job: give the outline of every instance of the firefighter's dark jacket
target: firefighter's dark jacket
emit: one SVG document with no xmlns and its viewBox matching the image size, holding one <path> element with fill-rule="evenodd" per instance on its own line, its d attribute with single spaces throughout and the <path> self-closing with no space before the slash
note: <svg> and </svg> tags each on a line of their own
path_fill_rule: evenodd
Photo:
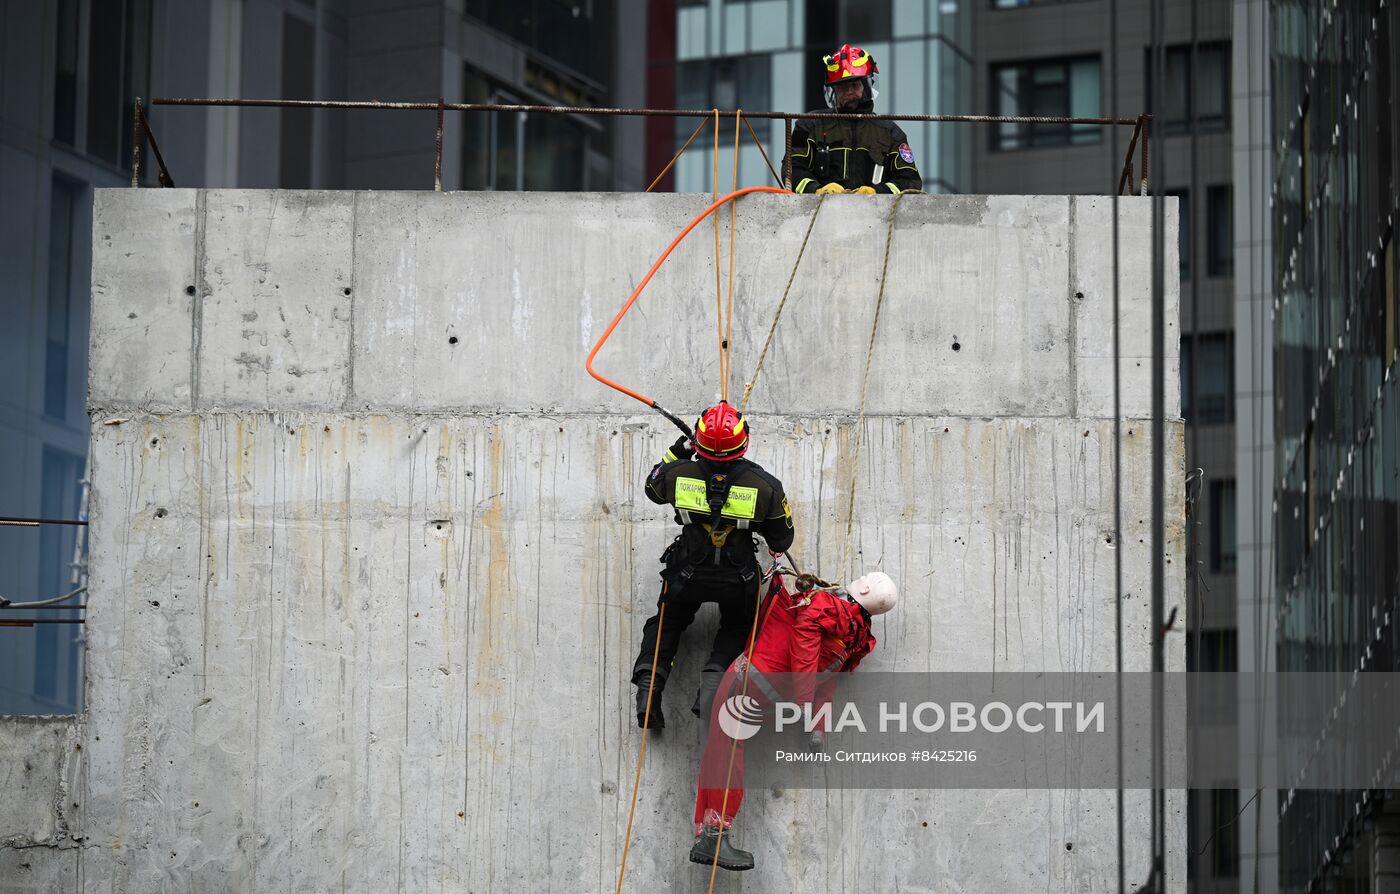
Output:
<svg viewBox="0 0 1400 894">
<path fill-rule="evenodd" d="M 683 526 L 680 536 L 664 558 L 668 567 L 689 566 L 700 572 L 725 572 L 750 569 L 755 564 L 753 534 L 761 534 L 770 550 L 783 553 L 795 539 L 791 513 L 780 481 L 756 464 L 743 459 L 715 463 L 701 458 L 678 458 L 670 451 L 652 470 L 645 484 L 645 495 L 654 503 L 671 505 L 675 510 L 675 521 Z M 727 475 L 728 495 L 715 525 L 707 497 L 711 475 Z"/>
<path fill-rule="evenodd" d="M 793 129 L 791 155 L 791 182 L 796 193 L 811 193 L 834 181 L 850 192 L 862 186 L 873 186 L 878 193 L 892 194 L 922 190 L 922 181 L 905 133 L 895 122 L 879 120 L 819 119 L 799 119 Z M 858 106 L 856 112 L 871 113 L 874 104 L 867 99 Z M 881 183 L 874 183 L 873 179 L 877 165 L 883 165 Z"/>
</svg>

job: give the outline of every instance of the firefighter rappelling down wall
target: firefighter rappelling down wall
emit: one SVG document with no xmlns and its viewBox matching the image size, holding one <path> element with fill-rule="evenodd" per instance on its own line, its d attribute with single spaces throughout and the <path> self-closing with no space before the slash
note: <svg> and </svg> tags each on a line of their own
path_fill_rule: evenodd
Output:
<svg viewBox="0 0 1400 894">
<path fill-rule="evenodd" d="M 696 195 L 217 191 L 99 190 L 95 204 L 91 389 L 93 449 L 87 705 L 68 827 L 83 846 L 23 852 L 54 890 L 207 890 L 734 891 L 847 890 L 1024 891 L 1116 888 L 1116 792 L 1110 787 L 1000 788 L 772 786 L 754 739 L 745 750 L 713 711 L 732 696 L 766 710 L 778 678 L 816 668 L 809 700 L 840 699 L 843 687 L 883 672 L 1114 671 L 1114 610 L 1122 604 L 1124 667 L 1149 669 L 1150 370 L 1149 199 L 1120 198 L 1122 543 L 1114 543 L 1113 202 L 1109 197 L 746 194 L 727 204 Z M 1167 365 L 1167 605 L 1183 599 L 1182 448 L 1173 351 Z M 1125 876 L 1147 878 L 1149 791 L 1125 792 Z M 1184 792 L 1168 792 L 1168 890 L 1184 890 Z M 1168 276 L 1168 343 L 1175 346 L 1176 278 Z M 1168 669 L 1182 669 L 1183 644 L 1169 633 Z M 1168 206 L 1167 270 L 1175 263 L 1174 207 Z M 1123 558 L 1123 600 L 1115 599 L 1114 555 Z M 586 378 L 586 363 L 631 398 Z M 821 748 L 800 731 L 792 749 Z"/>
</svg>

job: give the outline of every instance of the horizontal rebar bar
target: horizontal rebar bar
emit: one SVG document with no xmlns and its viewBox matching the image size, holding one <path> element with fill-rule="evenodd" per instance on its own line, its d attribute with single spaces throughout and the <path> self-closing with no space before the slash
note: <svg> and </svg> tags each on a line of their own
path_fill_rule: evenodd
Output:
<svg viewBox="0 0 1400 894">
<path fill-rule="evenodd" d="M 186 106 L 412 110 L 427 111 L 447 110 L 460 111 L 504 112 L 659 117 L 713 117 L 716 109 L 696 110 L 672 110 L 554 105 L 530 105 L 487 103 L 447 103 L 429 102 L 248 99 L 155 98 L 149 101 L 151 105 Z M 1139 123 L 1137 118 L 960 115 L 912 115 L 821 112 L 795 113 L 745 110 L 742 115 L 749 118 L 781 120 L 794 119 L 844 120 L 849 119 L 964 123 L 1018 123 L 1041 124 L 1132 125 Z M 734 117 L 734 110 L 718 110 L 721 117 Z"/>
</svg>

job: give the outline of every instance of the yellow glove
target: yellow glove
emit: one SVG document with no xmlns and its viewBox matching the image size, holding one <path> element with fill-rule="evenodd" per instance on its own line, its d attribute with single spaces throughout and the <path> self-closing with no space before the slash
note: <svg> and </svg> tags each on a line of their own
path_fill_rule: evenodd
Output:
<svg viewBox="0 0 1400 894">
<path fill-rule="evenodd" d="M 854 190 L 854 193 L 864 195 L 872 195 L 876 194 L 876 191 L 872 186 L 864 185 Z"/>
<path fill-rule="evenodd" d="M 846 191 L 839 183 L 831 182 L 815 190 L 816 194 L 830 194 L 845 193 Z"/>
</svg>

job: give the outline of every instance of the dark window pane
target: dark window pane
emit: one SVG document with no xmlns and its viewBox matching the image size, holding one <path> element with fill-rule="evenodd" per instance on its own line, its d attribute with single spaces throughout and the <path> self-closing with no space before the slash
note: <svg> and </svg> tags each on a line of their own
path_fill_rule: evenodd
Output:
<svg viewBox="0 0 1400 894">
<path fill-rule="evenodd" d="M 1236 484 L 1234 480 L 1220 480 L 1211 482 L 1210 532 L 1211 546 L 1210 554 L 1211 570 L 1216 573 L 1235 573 L 1237 566 L 1236 512 Z"/>
<path fill-rule="evenodd" d="M 739 57 L 729 57 L 681 63 L 677 66 L 677 107 L 687 109 L 768 109 L 771 105 L 771 64 L 767 55 Z M 733 115 L 721 118 L 721 137 L 732 143 L 734 124 Z M 690 134 L 694 124 L 693 119 L 690 125 L 677 127 L 677 146 Z"/>
<path fill-rule="evenodd" d="M 535 0 L 535 37 L 534 46 L 546 55 L 580 72 L 596 76 L 600 74 L 592 71 L 593 61 L 591 4 L 578 0 Z"/>
<path fill-rule="evenodd" d="M 112 163 L 119 163 L 117 150 L 122 119 L 122 57 L 124 46 L 123 12 L 124 0 L 111 0 L 91 4 L 87 83 L 87 152 Z"/>
<path fill-rule="evenodd" d="M 1190 113 L 1189 93 L 1190 85 L 1189 49 L 1177 47 L 1167 50 L 1165 62 L 1166 68 L 1166 80 L 1164 94 L 1160 99 L 1169 132 L 1184 128 L 1189 123 Z"/>
<path fill-rule="evenodd" d="M 72 245 L 78 186 L 66 179 L 56 175 L 52 181 L 48 276 L 48 306 L 46 330 L 45 377 L 45 415 L 61 420 L 67 419 L 70 352 Z"/>
<path fill-rule="evenodd" d="M 87 113 L 87 153 L 112 164 L 130 169 L 129 141 L 133 122 L 132 104 L 136 96 L 145 95 L 149 81 L 149 47 L 151 23 L 150 0 L 106 0 L 91 4 L 90 26 Z"/>
<path fill-rule="evenodd" d="M 998 65 L 992 69 L 993 103 L 996 115 L 1035 117 L 1097 117 L 1100 113 L 1100 64 L 1096 56 Z M 1070 125 L 1065 123 L 998 124 L 994 139 L 994 148 L 1005 149 L 1099 142 L 1102 129 L 1095 125 Z"/>
<path fill-rule="evenodd" d="M 595 19 L 610 22 L 612 18 L 612 3 L 601 0 L 467 0 L 465 13 L 543 55 L 599 82 L 605 82 L 609 79 L 612 58 L 609 29 L 595 26 Z"/>
<path fill-rule="evenodd" d="M 526 124 L 525 153 L 525 188 L 529 190 L 571 190 L 578 191 L 588 189 L 587 170 L 589 140 L 587 127 L 563 114 L 536 114 L 528 117 Z"/>
<path fill-rule="evenodd" d="M 841 38 L 845 42 L 856 46 L 891 39 L 891 0 L 843 0 Z"/>
<path fill-rule="evenodd" d="M 1232 189 L 1229 185 L 1209 187 L 1207 198 L 1207 210 L 1208 272 L 1210 276 L 1229 276 L 1233 274 L 1233 244 Z"/>
<path fill-rule="evenodd" d="M 1206 629 L 1198 631 L 1191 631 L 1186 637 L 1187 670 L 1195 672 L 1235 672 L 1237 668 L 1237 631 L 1233 629 Z"/>
<path fill-rule="evenodd" d="M 315 35 L 313 26 L 299 17 L 283 13 L 282 71 L 282 97 L 288 99 L 315 99 L 314 72 Z M 297 189 L 311 187 L 311 174 L 314 113 L 308 109 L 281 109 L 280 166 L 280 185 L 284 188 Z"/>
<path fill-rule="evenodd" d="M 54 109 L 54 139 L 71 146 L 76 138 L 76 115 L 78 63 L 78 0 L 59 0 L 57 10 L 58 26 L 56 54 Z"/>
<path fill-rule="evenodd" d="M 1236 816 L 1240 813 L 1238 791 L 1233 789 L 1211 789 L 1211 828 L 1215 835 L 1211 843 L 1213 853 L 1211 861 L 1213 875 L 1222 878 L 1233 878 L 1238 876 L 1239 852 L 1239 826 Z"/>
<path fill-rule="evenodd" d="M 497 117 L 496 113 L 465 113 L 463 133 L 463 167 L 462 188 L 468 190 L 487 189 L 490 184 L 492 119 Z M 468 67 L 464 74 L 464 87 L 463 100 L 467 103 L 489 103 L 492 98 L 491 86 L 485 76 Z"/>
<path fill-rule="evenodd" d="M 1183 416 L 1187 422 L 1197 424 L 1221 424 L 1233 421 L 1234 415 L 1233 392 L 1233 345 L 1230 333 L 1215 333 L 1183 337 L 1180 356 L 1182 389 L 1181 400 Z M 1192 381 L 1196 383 L 1196 399 L 1198 406 L 1192 404 Z"/>
<path fill-rule="evenodd" d="M 1194 107 L 1198 127 L 1205 131 L 1222 129 L 1228 125 L 1230 77 L 1230 47 L 1228 43 L 1214 42 L 1197 44 L 1194 62 L 1190 43 L 1165 47 L 1165 87 L 1162 96 L 1156 99 L 1160 102 L 1164 130 L 1168 133 L 1181 133 L 1189 131 Z M 1152 87 L 1153 60 L 1150 49 L 1145 52 L 1147 77 L 1146 84 L 1149 95 Z"/>
<path fill-rule="evenodd" d="M 1189 190 L 1183 189 L 1167 190 L 1167 195 L 1177 197 L 1179 221 L 1178 246 L 1181 278 L 1186 279 L 1190 274 L 1191 252 L 1191 208 Z"/>
<path fill-rule="evenodd" d="M 1197 80 L 1195 95 L 1197 103 L 1197 119 L 1199 126 L 1205 129 L 1217 129 L 1227 126 L 1230 83 L 1228 44 L 1216 44 L 1201 45 L 1198 51 Z"/>
<path fill-rule="evenodd" d="M 79 711 L 80 688 L 75 685 L 81 646 L 77 626 L 45 624 L 35 626 L 36 644 L 34 662 L 35 695 L 49 702 L 55 714 Z M 74 518 L 79 510 L 80 482 L 83 472 L 83 457 L 46 446 L 42 457 L 40 505 L 45 517 Z M 48 525 L 39 530 L 39 594 L 45 597 L 60 595 L 73 589 L 71 564 L 74 556 L 75 529 L 70 526 Z M 39 610 L 38 617 L 72 617 L 72 612 Z"/>
</svg>

